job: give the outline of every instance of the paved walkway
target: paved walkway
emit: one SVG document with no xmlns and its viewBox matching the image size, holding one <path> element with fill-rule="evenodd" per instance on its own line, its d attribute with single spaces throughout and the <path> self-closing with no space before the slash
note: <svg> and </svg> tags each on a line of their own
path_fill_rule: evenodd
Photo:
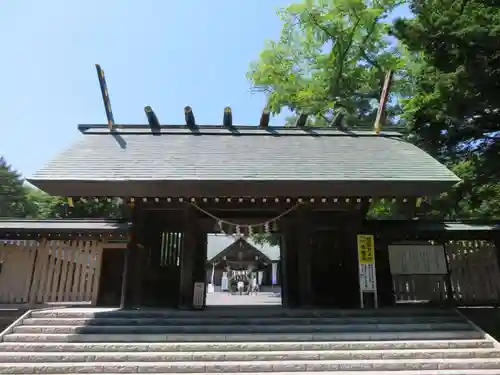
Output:
<svg viewBox="0 0 500 375">
<path fill-rule="evenodd" d="M 214 293 L 208 293 L 206 302 L 208 306 L 219 305 L 281 305 L 281 295 L 268 292 L 263 292 L 256 295 L 232 295 L 225 292 L 216 292 Z"/>
</svg>

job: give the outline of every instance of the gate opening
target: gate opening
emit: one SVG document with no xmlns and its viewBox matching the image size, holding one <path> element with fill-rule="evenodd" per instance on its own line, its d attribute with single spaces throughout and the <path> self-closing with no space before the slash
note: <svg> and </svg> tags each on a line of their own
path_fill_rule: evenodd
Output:
<svg viewBox="0 0 500 375">
<path fill-rule="evenodd" d="M 259 242 L 260 237 L 255 238 L 241 235 L 207 234 L 206 287 L 206 306 L 223 305 L 250 305 L 257 306 L 282 305 L 281 290 L 281 266 L 280 235 L 272 234 Z"/>
</svg>

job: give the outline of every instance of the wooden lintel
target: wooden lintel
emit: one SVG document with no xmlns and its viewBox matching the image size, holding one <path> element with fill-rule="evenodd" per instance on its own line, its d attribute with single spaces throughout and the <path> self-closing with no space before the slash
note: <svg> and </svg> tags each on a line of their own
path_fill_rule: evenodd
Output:
<svg viewBox="0 0 500 375">
<path fill-rule="evenodd" d="M 102 246 L 106 249 L 126 249 L 127 247 L 127 243 L 106 243 Z"/>
<path fill-rule="evenodd" d="M 62 240 L 105 240 L 122 239 L 126 238 L 126 234 L 120 233 L 97 233 L 95 232 L 82 230 L 72 231 L 67 230 L 54 232 L 48 231 L 38 232 L 36 231 L 24 230 L 22 231 L 0 231 L 0 238 L 8 240 L 30 240 L 39 241 L 43 238 L 53 241 Z"/>
<path fill-rule="evenodd" d="M 196 201 L 192 203 L 188 201 L 153 202 L 140 200 L 135 203 L 136 206 L 148 210 L 182 210 L 187 206 L 194 206 L 204 210 L 210 211 L 214 210 L 219 211 L 231 211 L 235 212 L 252 211 L 284 211 L 299 205 L 307 206 L 309 210 L 324 210 L 328 211 L 349 210 L 357 209 L 358 205 L 363 202 L 363 198 L 346 198 L 335 199 L 322 201 L 321 199 L 303 200 L 300 203 L 295 201 L 286 201 L 264 200 L 244 201 L 240 202 L 236 199 L 232 200 L 209 201 L 205 202 L 201 201 Z"/>
</svg>

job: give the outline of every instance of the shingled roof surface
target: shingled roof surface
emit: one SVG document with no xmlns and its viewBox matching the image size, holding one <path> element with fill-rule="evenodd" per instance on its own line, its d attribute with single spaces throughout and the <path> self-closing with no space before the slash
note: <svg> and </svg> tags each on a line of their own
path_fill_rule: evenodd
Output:
<svg viewBox="0 0 500 375">
<path fill-rule="evenodd" d="M 82 126 L 83 137 L 66 150 L 58 155 L 32 177 L 29 181 L 43 189 L 43 181 L 229 181 L 360 181 L 457 183 L 458 178 L 442 164 L 417 147 L 403 140 L 397 133 L 389 132 L 379 136 L 370 131 L 346 132 L 330 129 L 300 129 L 280 128 L 260 129 L 256 127 L 225 128 L 209 127 L 192 130 L 186 127 L 163 127 L 160 133 L 154 134 L 146 127 L 122 126 L 111 135 L 107 129 Z"/>
</svg>

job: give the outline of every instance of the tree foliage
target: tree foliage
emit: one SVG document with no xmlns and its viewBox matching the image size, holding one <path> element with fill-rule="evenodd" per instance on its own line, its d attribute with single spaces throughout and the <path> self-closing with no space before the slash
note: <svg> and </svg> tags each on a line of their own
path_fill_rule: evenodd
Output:
<svg viewBox="0 0 500 375">
<path fill-rule="evenodd" d="M 51 196 L 35 188 L 28 189 L 28 199 L 36 208 L 36 217 L 41 219 L 50 218 L 118 218 L 122 216 L 120 206 L 116 201 L 102 202 L 103 201 L 96 202 L 91 200 L 84 202 L 79 200 L 74 202 L 72 208 L 68 203 L 67 198 Z"/>
<path fill-rule="evenodd" d="M 11 217 L 43 219 L 54 218 L 118 218 L 122 216 L 120 205 L 116 201 L 102 202 L 96 202 L 92 201 L 84 202 L 76 201 L 72 208 L 68 204 L 67 199 L 60 197 L 51 196 L 34 187 L 27 185 L 19 174 L 8 165 L 4 158 L 0 158 L 0 217 Z"/>
<path fill-rule="evenodd" d="M 302 0 L 279 12 L 283 25 L 280 39 L 268 43 L 256 62 L 252 63 L 249 76 L 254 88 L 267 94 L 269 109 L 275 114 L 288 107 L 295 115 L 301 111 L 313 115 L 310 125 L 339 125 L 339 117 L 349 127 L 373 124 L 384 74 L 389 69 L 395 72 L 385 124 L 397 123 L 407 128 L 407 138 L 448 166 L 464 181 L 454 189 L 424 202 L 421 213 L 424 217 L 446 219 L 481 218 L 499 218 L 500 184 L 500 53 L 500 7 L 490 0 L 414 0 L 405 1 L 413 13 L 412 17 L 391 22 L 387 18 L 401 2 L 394 0 L 326 0 L 322 1 Z M 398 205 L 385 201 L 373 204 L 368 217 L 375 218 L 395 218 L 398 213 Z M 262 235 L 259 241 L 275 241 Z"/>
<path fill-rule="evenodd" d="M 13 170 L 3 157 L 0 157 L 0 217 L 25 217 L 33 214 L 33 208 L 30 204 L 30 202 L 27 198 L 23 180 L 20 174 Z"/>
<path fill-rule="evenodd" d="M 256 233 L 252 235 L 252 239 L 256 244 L 261 245 L 268 244 L 272 246 L 280 246 L 280 236 L 279 234 L 271 233 Z"/>
<path fill-rule="evenodd" d="M 266 92 L 268 99 L 268 107 L 274 113 L 278 113 L 285 107 L 295 113 L 304 112 L 311 115 L 311 121 L 316 125 L 340 125 L 353 127 L 365 125 L 371 126 L 375 117 L 377 104 L 385 75 L 388 70 L 401 70 L 404 62 L 398 49 L 389 43 L 387 17 L 400 2 L 396 0 L 380 0 L 369 2 L 362 0 L 330 0 L 328 1 L 307 1 L 290 5 L 279 14 L 283 22 L 281 36 L 278 41 L 269 42 L 257 61 L 253 63 L 248 75 L 256 90 Z M 399 91 L 405 91 L 402 79 L 395 84 L 399 86 Z M 390 110 L 396 110 L 397 101 L 392 101 Z"/>
<path fill-rule="evenodd" d="M 414 0 L 409 3 L 415 18 L 396 20 L 392 32 L 406 47 L 417 62 L 413 84 L 413 95 L 406 100 L 404 115 L 413 141 L 423 149 L 450 166 L 463 181 L 457 188 L 432 202 L 429 214 L 434 217 L 460 218 L 469 217 L 500 217 L 498 206 L 500 199 L 500 91 L 500 11 L 498 4 L 485 0 L 462 0 L 456 1 L 444 0 Z"/>
<path fill-rule="evenodd" d="M 405 114 L 410 130 L 418 144 L 438 158 L 445 161 L 460 161 L 466 158 L 472 159 L 482 170 L 487 180 L 500 177 L 500 168 L 490 162 L 497 163 L 500 155 L 500 142 L 497 134 L 500 130 L 500 47 L 500 7 L 494 2 L 482 0 L 429 0 L 423 1 L 417 0 L 410 3 L 414 15 L 414 19 L 398 19 L 393 26 L 394 34 L 413 54 L 421 56 L 420 64 L 414 84 L 413 95 L 405 104 Z"/>
</svg>

